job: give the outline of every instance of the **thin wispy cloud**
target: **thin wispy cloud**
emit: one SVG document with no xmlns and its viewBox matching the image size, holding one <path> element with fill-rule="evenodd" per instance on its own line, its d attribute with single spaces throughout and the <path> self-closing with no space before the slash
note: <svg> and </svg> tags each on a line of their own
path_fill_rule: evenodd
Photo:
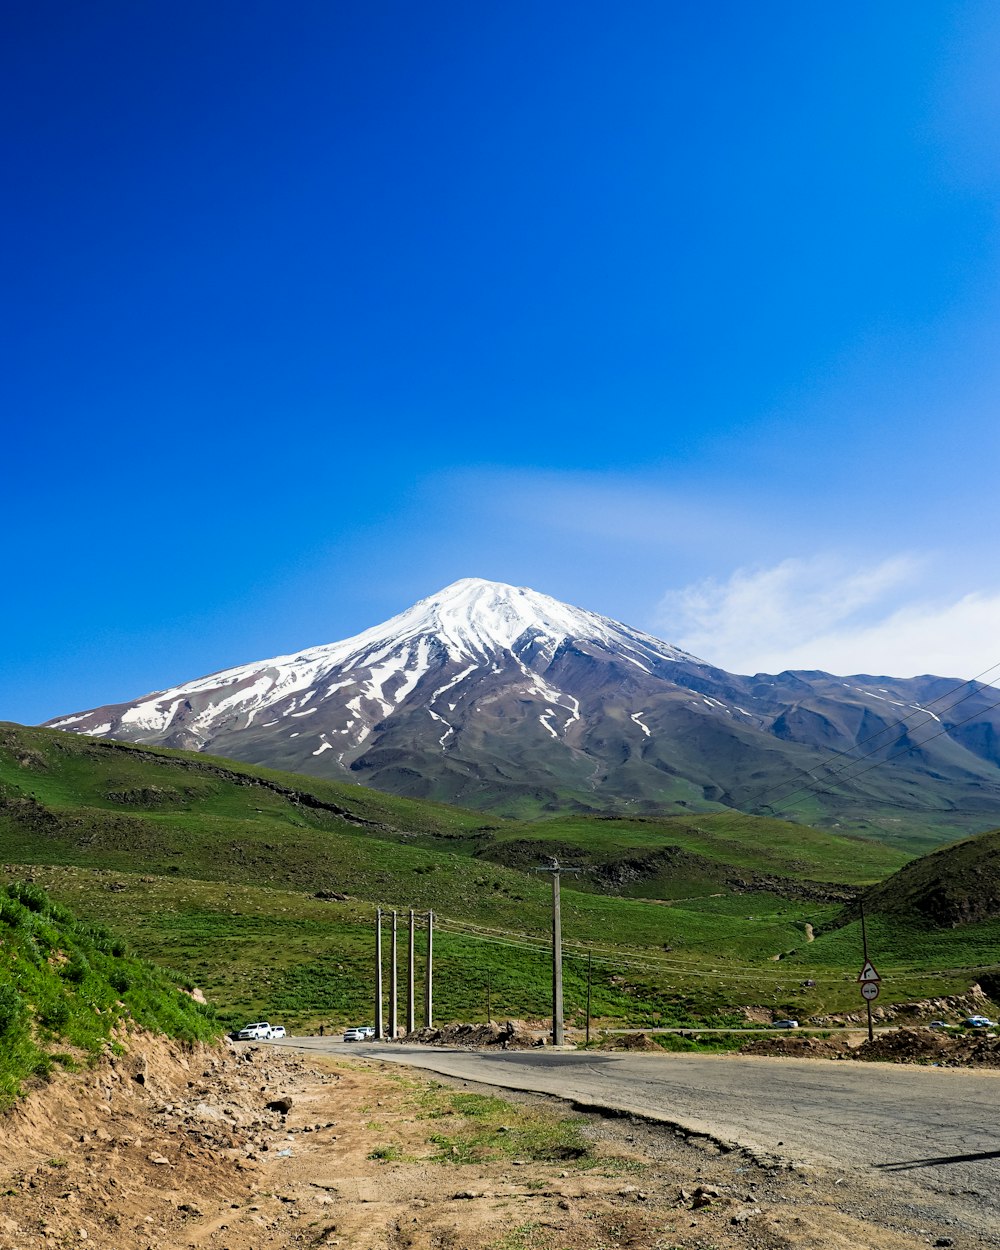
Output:
<svg viewBox="0 0 1000 1250">
<path fill-rule="evenodd" d="M 907 676 L 931 672 L 948 676 L 971 676 L 1000 661 L 1000 591 L 979 591 L 946 598 L 933 597 L 924 585 L 925 561 L 904 554 L 859 568 L 836 556 L 826 555 L 811 560 L 789 559 L 769 568 L 739 569 L 726 580 L 706 579 L 665 595 L 658 608 L 660 633 L 702 658 L 736 672 L 775 672 L 787 669 L 820 669 L 840 674 L 861 673 Z"/>
</svg>

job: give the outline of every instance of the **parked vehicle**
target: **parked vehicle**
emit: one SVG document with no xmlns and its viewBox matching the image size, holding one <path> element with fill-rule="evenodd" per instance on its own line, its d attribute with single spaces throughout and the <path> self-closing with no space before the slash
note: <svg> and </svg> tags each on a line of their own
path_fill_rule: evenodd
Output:
<svg viewBox="0 0 1000 1250">
<path fill-rule="evenodd" d="M 272 1027 L 269 1022 L 256 1022 L 246 1026 L 237 1033 L 237 1040 L 268 1040 L 272 1037 L 273 1033 Z"/>
<path fill-rule="evenodd" d="M 796 1029 L 800 1027 L 798 1020 L 788 1019 L 774 1021 L 772 1028 L 791 1029 Z"/>
<path fill-rule="evenodd" d="M 347 1029 L 344 1034 L 343 1038 L 343 1042 L 367 1041 L 375 1038 L 375 1028 L 371 1026 L 355 1026 Z"/>
<path fill-rule="evenodd" d="M 997 1027 L 997 1022 L 993 1021 L 986 1016 L 974 1015 L 965 1019 L 963 1022 L 966 1026 L 973 1028 L 990 1028 Z"/>
<path fill-rule="evenodd" d="M 934 1020 L 929 1023 L 927 1027 L 931 1029 L 939 1030 L 951 1028 L 952 1027 L 948 1022 L 941 1020 Z"/>
<path fill-rule="evenodd" d="M 278 1026 L 272 1026 L 271 1033 L 271 1040 L 286 1037 L 286 1030 L 284 1026 L 276 1025 Z"/>
</svg>

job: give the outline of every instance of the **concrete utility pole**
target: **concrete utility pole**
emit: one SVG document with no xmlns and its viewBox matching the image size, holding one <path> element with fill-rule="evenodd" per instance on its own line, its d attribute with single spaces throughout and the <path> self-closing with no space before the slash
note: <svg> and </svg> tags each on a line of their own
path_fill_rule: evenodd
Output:
<svg viewBox="0 0 1000 1250">
<path fill-rule="evenodd" d="M 552 947 L 553 962 L 552 987 L 552 1038 L 554 1047 L 565 1045 L 563 1011 L 563 981 L 562 962 L 560 874 L 565 871 L 578 871 L 564 869 L 559 863 L 558 859 L 553 859 L 552 866 L 547 868 L 537 868 L 536 871 L 548 872 L 552 873 L 553 889 Z"/>
<path fill-rule="evenodd" d="M 561 907 L 560 874 L 557 860 L 553 873 L 553 905 L 552 936 L 553 948 L 553 1046 L 564 1046 L 563 991 L 561 930 Z"/>
<path fill-rule="evenodd" d="M 433 912 L 429 911 L 427 915 L 427 943 L 426 966 L 425 995 L 425 1027 L 432 1028 L 433 1010 Z"/>
<path fill-rule="evenodd" d="M 383 981 L 382 958 L 382 908 L 377 908 L 376 913 L 375 952 L 376 976 L 375 1003 L 375 1018 L 374 1023 L 376 1040 L 382 1040 L 383 1020 Z"/>
<path fill-rule="evenodd" d="M 592 951 L 588 951 L 587 993 L 586 1006 L 586 1020 L 585 1043 L 588 1046 L 590 1041 L 591 1019 L 592 989 Z"/>
<path fill-rule="evenodd" d="M 408 979 L 406 1021 L 407 1035 L 415 1031 L 415 952 L 414 948 L 415 916 L 412 907 L 409 911 L 408 956 Z"/>
<path fill-rule="evenodd" d="M 390 1011 L 389 1038 L 394 1040 L 397 1035 L 397 912 L 392 910 L 391 939 L 390 999 Z"/>
</svg>

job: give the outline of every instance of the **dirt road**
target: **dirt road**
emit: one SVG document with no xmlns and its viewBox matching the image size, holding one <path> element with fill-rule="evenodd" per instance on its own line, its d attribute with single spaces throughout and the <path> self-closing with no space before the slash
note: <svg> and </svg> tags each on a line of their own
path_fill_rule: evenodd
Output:
<svg viewBox="0 0 1000 1250">
<path fill-rule="evenodd" d="M 602 1106 L 660 1119 L 762 1152 L 876 1178 L 977 1232 L 993 1235 L 1000 1224 L 1000 1129 L 996 1112 L 1000 1091 L 1000 1071 L 966 1071 L 944 1068 L 720 1056 L 577 1053 L 538 1050 L 486 1053 L 401 1045 L 349 1045 L 317 1039 L 294 1039 L 293 1044 L 307 1049 L 383 1059 L 488 1084 L 555 1095 L 585 1105 Z"/>
</svg>

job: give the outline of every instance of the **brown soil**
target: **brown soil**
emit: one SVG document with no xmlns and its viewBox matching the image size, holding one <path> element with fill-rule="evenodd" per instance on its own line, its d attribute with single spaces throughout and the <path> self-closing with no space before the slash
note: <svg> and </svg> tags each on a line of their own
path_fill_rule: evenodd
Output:
<svg viewBox="0 0 1000 1250">
<path fill-rule="evenodd" d="M 525 1049 L 543 1045 L 550 1033 L 544 1024 L 530 1024 L 517 1020 L 509 1020 L 502 1023 L 478 1024 L 449 1024 L 439 1028 L 429 1027 L 418 1029 L 407 1035 L 400 1036 L 399 1041 L 409 1044 L 417 1043 L 450 1047 L 461 1046 L 473 1048 L 496 1047 L 504 1049 Z"/>
<path fill-rule="evenodd" d="M 319 1246 L 384 1250 L 591 1250 L 601 1247 L 756 1250 L 914 1250 L 955 1229 L 903 1205 L 905 1197 L 865 1178 L 781 1165 L 780 1161 L 722 1150 L 706 1139 L 627 1119 L 585 1118 L 589 1157 L 581 1161 L 437 1163 L 431 1137 L 457 1121 L 420 1113 L 443 1083 L 375 1062 L 297 1057 L 291 1051 L 252 1046 L 188 1051 L 133 1038 L 129 1054 L 83 1076 L 61 1076 L 5 1117 L 0 1145 L 0 1250 L 94 1246 L 104 1250 L 267 1250 Z M 557 1102 L 511 1093 L 512 1118 L 539 1105 L 563 1115 Z M 963 1230 L 964 1250 L 996 1244 Z M 380 1149 L 400 1162 L 370 1157 Z"/>
<path fill-rule="evenodd" d="M 973 1035 L 951 1036 L 946 1032 L 919 1027 L 915 1028 L 900 1028 L 876 1034 L 873 1041 L 866 1040 L 857 1045 L 846 1037 L 819 1038 L 805 1035 L 760 1038 L 745 1045 L 740 1053 L 755 1055 L 911 1063 L 934 1063 L 944 1066 L 979 1067 L 1000 1067 L 1000 1037 L 993 1035 Z"/>
</svg>

